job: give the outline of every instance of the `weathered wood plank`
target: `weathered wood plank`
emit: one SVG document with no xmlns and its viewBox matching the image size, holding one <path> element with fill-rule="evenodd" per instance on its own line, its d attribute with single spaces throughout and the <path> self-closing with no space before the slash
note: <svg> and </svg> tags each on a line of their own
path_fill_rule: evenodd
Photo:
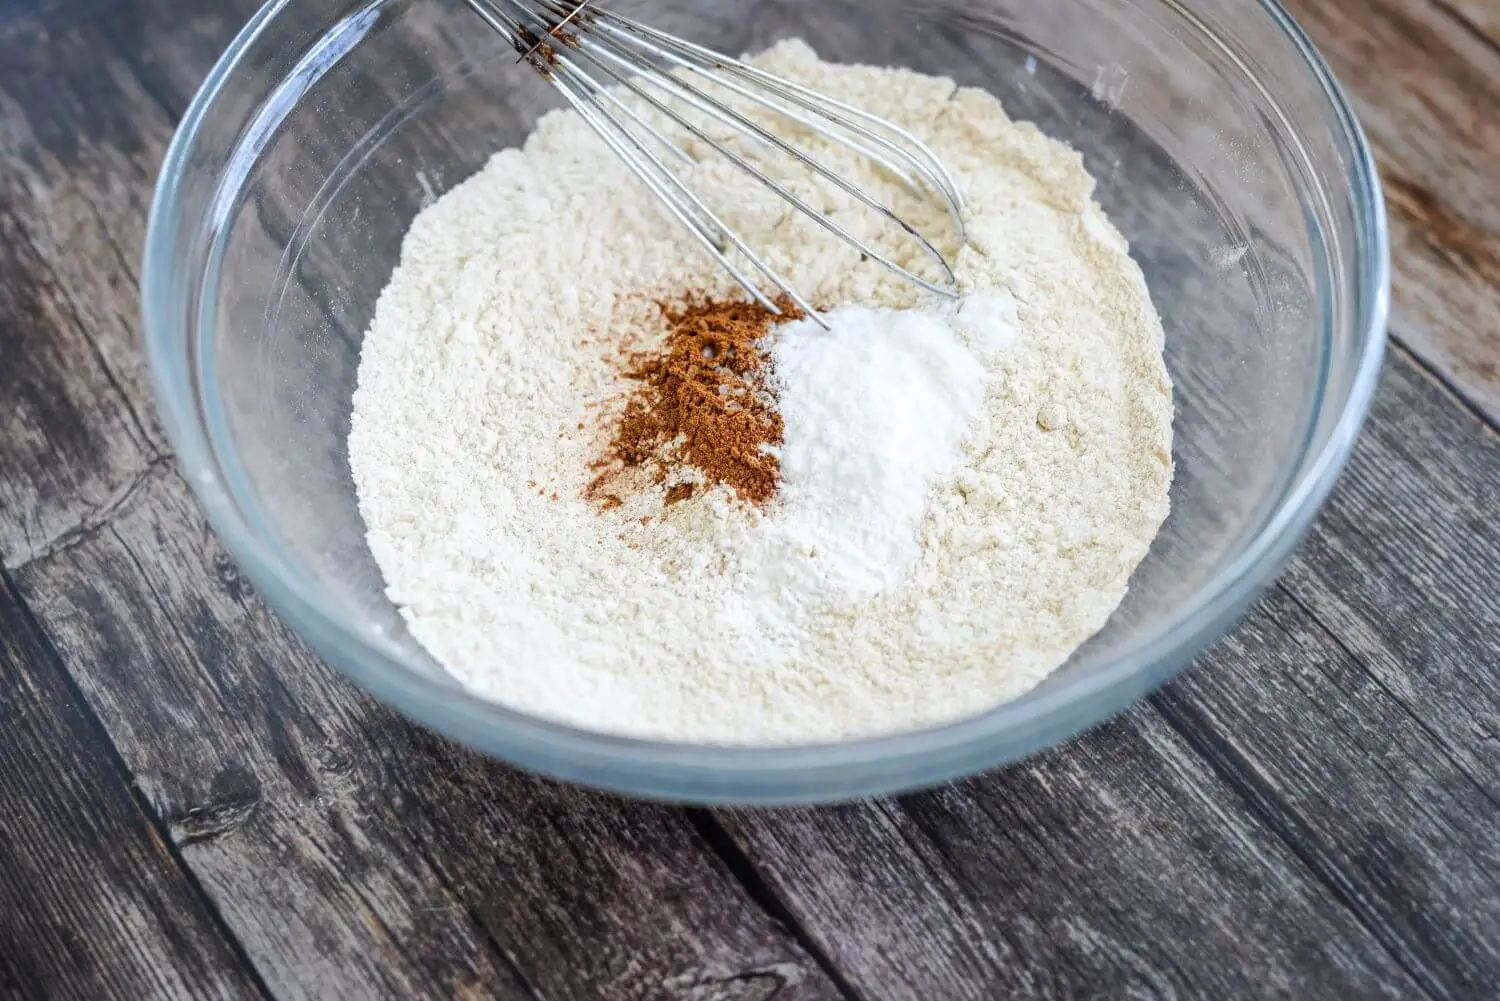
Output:
<svg viewBox="0 0 1500 1001">
<path fill-rule="evenodd" d="M 125 517 L 22 569 L 17 578 L 125 760 L 145 800 L 278 998 L 476 996 L 533 1001 L 410 842 L 400 840 L 401 819 L 352 799 L 347 743 L 363 739 L 357 721 L 308 712 L 265 667 L 271 662 L 315 685 L 330 685 L 325 669 L 285 642 L 276 626 L 257 616 L 251 628 L 233 628 L 248 599 L 228 561 L 213 546 L 174 473 L 167 467 L 152 474 L 121 511 Z M 162 496 L 173 502 L 165 523 L 140 511 Z M 174 565 L 174 555 L 192 552 L 194 577 Z M 181 593 L 208 585 L 214 594 Z"/>
<path fill-rule="evenodd" d="M 1500 976 L 1500 851 L 1492 835 L 1500 813 L 1500 680 L 1500 541 L 1492 501 L 1500 490 L 1500 441 L 1399 354 L 1387 369 L 1368 430 L 1326 513 L 1281 585 L 1232 634 L 1153 701 L 1177 732 L 1168 732 L 1144 709 L 1018 768 L 937 794 L 835 813 L 725 814 L 726 824 L 773 887 L 856 985 L 888 984 L 907 969 L 909 996 L 1047 996 L 1047 981 L 1010 980 L 1018 966 L 1032 977 L 1125 974 L 1085 965 L 1079 922 L 1114 944 L 1112 955 L 1156 956 L 1141 968 L 1159 971 L 1158 989 L 1216 996 L 1362 996 L 1369 988 L 1297 979 L 1347 968 L 1345 960 L 1314 956 L 1300 935 L 1321 920 L 1365 929 L 1428 997 L 1476 997 Z M 1308 881 L 1325 885 L 1347 914 L 1311 917 L 1266 893 L 1264 877 L 1289 894 Z M 1248 873 L 1225 869 L 1204 886 L 1193 883 L 1199 853 L 1252 865 Z M 1180 899 L 1193 900 L 1196 929 L 1167 907 Z M 1204 755 L 1230 792 L 1197 768 L 1192 750 Z M 1051 860 L 1057 871 L 1017 884 L 1041 860 Z M 911 929 L 944 928 L 937 943 Z M 1326 906 L 1320 894 L 1302 888 L 1304 898 Z M 967 851 L 952 846 L 963 829 Z"/>
<path fill-rule="evenodd" d="M 0 397 L 6 401 L 0 416 L 0 546 L 0 566 L 20 565 L 73 528 L 106 514 L 151 461 L 150 446 L 135 430 L 130 401 L 118 390 L 75 311 L 69 295 L 17 220 L 17 201 L 0 192 Z M 10 176 L 11 158 L 0 158 L 0 188 Z"/>
<path fill-rule="evenodd" d="M 137 804 L 106 740 L 67 685 L 61 667 L 33 628 L 4 574 L 0 573 L 0 836 L 0 997 L 136 1001 L 140 999 L 263 998 L 251 972 L 241 965 L 228 938 Z"/>
<path fill-rule="evenodd" d="M 118 79 L 119 63 L 101 62 L 73 31 L 20 30 L 18 25 L 0 44 L 0 258 L 0 395 L 7 401 L 0 418 L 0 565 L 17 566 L 67 533 L 102 519 L 162 452 L 136 339 L 136 263 L 152 175 L 171 130 L 152 101 Z"/>
<path fill-rule="evenodd" d="M 1365 434 L 1331 502 L 1269 601 L 1197 668 L 1160 697 L 1159 704 L 1350 904 L 1437 997 L 1477 997 L 1499 978 L 1500 854 L 1493 833 L 1500 816 L 1500 678 L 1500 536 L 1494 499 L 1500 492 L 1500 440 L 1477 419 L 1454 406 L 1450 395 L 1398 355 L 1386 373 Z"/>
<path fill-rule="evenodd" d="M 102 47 L 93 40 L 89 21 L 65 30 L 44 30 L 38 36 L 9 38 L 0 53 L 5 68 L 3 94 L 6 161 L 16 209 L 23 211 L 26 234 L 50 268 L 59 292 L 65 294 L 78 322 L 112 378 L 133 402 L 150 398 L 145 363 L 139 348 L 138 284 L 140 255 L 155 176 L 172 128 L 118 59 L 102 59 Z M 132 429 L 154 446 L 164 443 L 149 407 L 137 406 Z"/>
<path fill-rule="evenodd" d="M 18 582 L 189 865 L 278 997 L 397 998 L 493 994 L 500 997 L 678 998 L 709 1001 L 776 996 L 784 1001 L 838 996 L 813 962 L 749 900 L 679 812 L 554 787 L 431 737 L 358 694 L 292 639 L 241 583 L 176 474 L 165 468 L 149 478 L 106 527 L 20 570 Z"/>
<path fill-rule="evenodd" d="M 107 10 L 124 5 L 132 0 L 9 0 L 0 11 L 0 39 L 13 35 L 36 36 L 40 31 L 53 30 L 96 17 Z"/>
<path fill-rule="evenodd" d="M 1500 8 L 1486 0 L 1288 0 L 1286 5 L 1323 52 L 1350 95 L 1378 156 L 1390 212 L 1394 277 L 1392 332 L 1438 371 L 1495 424 L 1500 424 L 1500 203 L 1496 168 L 1500 147 Z"/>
<path fill-rule="evenodd" d="M 423 760 L 421 771 L 449 777 L 441 784 L 415 777 L 402 784 L 415 837 L 440 849 L 435 861 L 498 942 L 507 943 L 528 982 L 545 998 L 681 998 L 685 1001 L 786 1001 L 843 996 L 784 930 L 768 935 L 766 915 L 756 910 L 730 876 L 680 810 L 626 801 L 525 776 L 483 759 L 423 730 L 410 730 L 411 756 Z"/>
<path fill-rule="evenodd" d="M 174 123 L 185 113 L 189 100 L 234 36 L 260 6 L 254 0 L 129 0 L 128 4 L 109 12 L 98 20 L 99 28 L 110 37 L 116 51 L 127 61 L 134 76 Z"/>
<path fill-rule="evenodd" d="M 1432 0 L 1435 6 L 1447 13 L 1469 30 L 1500 49 L 1500 8 L 1490 0 Z"/>
<path fill-rule="evenodd" d="M 1079 739 L 1000 773 L 933 792 L 828 811 L 720 812 L 720 817 L 766 879 L 864 998 L 961 1001 L 1091 996 L 1252 998 L 1419 997 L 1421 992 L 1374 938 L 1339 905 L 1269 829 L 1247 817 L 1242 803 L 1159 717 L 1140 707 Z"/>
<path fill-rule="evenodd" d="M 1500 849 L 1492 835 L 1500 810 L 1448 755 L 1442 741 L 1279 587 L 1192 674 L 1160 695 L 1156 704 L 1238 789 L 1434 998 L 1467 998 L 1483 995 L 1500 969 Z"/>
<path fill-rule="evenodd" d="M 1500 437 L 1450 405 L 1446 391 L 1412 368 L 1391 366 L 1350 466 L 1310 536 L 1282 579 L 1282 586 L 1334 634 L 1397 701 L 1411 707 L 1466 772 L 1474 776 L 1491 798 L 1500 804 L 1500 624 Z"/>
<path fill-rule="evenodd" d="M 278 997 L 535 996 L 530 978 L 546 996 L 738 998 L 834 996 L 826 979 L 744 895 L 684 819 L 670 812 L 578 798 L 454 749 L 432 750 L 432 740 L 361 697 L 308 654 L 247 594 L 178 480 L 163 463 L 121 459 L 129 484 L 108 498 L 113 519 L 78 517 L 16 557 L 22 581 L 156 814 Z M 47 125 L 61 135 L 70 120 L 89 125 L 67 95 L 88 89 L 91 116 L 114 116 L 113 130 L 166 139 L 167 119 L 93 25 L 79 24 L 33 37 L 9 121 L 37 158 L 55 153 L 38 135 L 41 110 L 56 112 Z M 41 219 L 17 246 L 59 252 L 77 245 L 54 237 L 48 199 L 110 219 L 145 198 L 146 178 L 115 170 L 119 190 L 73 183 L 93 168 L 68 160 L 12 200 Z M 132 331 L 92 317 L 77 343 L 63 341 L 50 326 L 15 324 L 19 350 L 44 354 L 20 388 L 27 403 L 67 393 L 91 347 L 130 349 Z M 86 429 L 106 447 L 131 442 L 129 423 L 109 413 L 49 418 L 45 426 Z M 126 264 L 98 259 L 92 263 L 123 281 L 81 289 L 96 310 L 135 308 Z M 66 60 L 72 69 L 56 100 L 35 87 L 46 60 Z M 121 379 L 118 400 L 146 404 L 142 387 Z M 53 515 L 67 505 L 44 496 L 24 502 Z M 80 475 L 97 477 L 107 464 L 85 455 Z M 49 288 L 31 269 L 15 289 Z M 414 804 L 422 816 L 416 835 L 404 829 Z M 37 478 L 28 471 L 5 480 L 25 484 Z M 414 770 L 398 756 L 412 748 Z"/>
</svg>

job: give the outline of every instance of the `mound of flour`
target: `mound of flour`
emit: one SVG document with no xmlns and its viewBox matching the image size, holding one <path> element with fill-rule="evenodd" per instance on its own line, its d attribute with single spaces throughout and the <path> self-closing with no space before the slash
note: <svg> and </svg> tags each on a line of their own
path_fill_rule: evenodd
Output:
<svg viewBox="0 0 1500 1001">
<path fill-rule="evenodd" d="M 1092 201 L 1093 183 L 1076 152 L 1009 118 L 990 95 L 903 70 L 826 64 L 796 40 L 757 56 L 756 63 L 891 119 L 923 138 L 953 171 L 966 199 L 968 244 L 948 247 L 966 299 L 944 309 L 827 234 L 692 139 L 689 184 L 820 308 L 910 309 L 908 337 L 924 336 L 921 365 L 901 387 L 889 381 L 893 360 L 915 353 L 899 323 L 846 319 L 834 335 L 868 334 L 864 355 L 786 327 L 772 350 L 787 428 L 781 493 L 761 512 L 716 489 L 670 506 L 648 489 L 603 513 L 582 498 L 611 413 L 624 392 L 617 358 L 661 336 L 650 299 L 691 290 L 729 296 L 735 289 L 574 113 L 547 114 L 521 150 L 507 150 L 416 218 L 363 345 L 348 453 L 372 552 L 416 640 L 471 690 L 523 711 L 597 730 L 719 745 L 819 742 L 905 730 L 976 713 L 1032 687 L 1108 620 L 1168 510 L 1172 405 L 1159 321 L 1125 241 Z M 902 421 L 874 397 L 824 406 L 836 358 L 852 358 L 925 420 L 945 421 L 942 453 L 914 457 L 906 477 L 877 475 L 900 454 Z M 929 232 L 945 232 L 944 213 L 841 148 L 801 134 L 797 141 Z M 898 234 L 835 189 L 791 175 L 786 181 L 842 225 L 918 268 Z M 834 433 L 852 474 L 842 479 L 819 441 Z"/>
</svg>

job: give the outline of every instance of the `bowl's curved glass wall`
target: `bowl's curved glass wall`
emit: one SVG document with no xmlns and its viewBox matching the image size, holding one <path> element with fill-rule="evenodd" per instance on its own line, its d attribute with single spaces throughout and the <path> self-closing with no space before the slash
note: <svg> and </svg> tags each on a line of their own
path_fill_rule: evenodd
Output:
<svg viewBox="0 0 1500 1001">
<path fill-rule="evenodd" d="M 727 52 L 755 51 L 782 37 L 802 35 L 827 59 L 904 65 L 992 91 L 1010 112 L 1078 148 L 1098 182 L 1097 198 L 1131 242 L 1165 324 L 1177 405 L 1173 512 L 1115 620 L 1027 701 L 1051 698 L 1137 649 L 1230 582 L 1225 575 L 1283 511 L 1289 490 L 1306 489 L 1310 464 L 1353 429 L 1340 419 L 1370 362 L 1368 320 L 1380 297 L 1377 236 L 1362 148 L 1297 41 L 1267 10 L 1240 0 L 1080 0 L 1065 4 L 995 0 L 739 2 L 616 2 L 614 7 Z M 189 130 L 153 245 L 173 247 L 171 261 L 148 260 L 148 329 L 163 395 L 205 439 L 195 485 L 214 492 L 281 573 L 315 595 L 321 615 L 394 646 L 401 668 L 448 682 L 403 630 L 365 546 L 344 449 L 361 339 L 412 216 L 505 147 L 521 143 L 538 115 L 560 103 L 548 87 L 461 4 L 384 0 L 367 3 L 301 0 L 265 19 L 217 84 L 217 95 Z M 361 657 L 326 635 L 313 641 L 347 668 Z M 1135 664 L 1143 686 L 1177 664 Z M 1066 716 L 1077 727 L 1114 706 Z M 1029 749 L 998 741 L 996 758 Z M 1022 743 L 1061 735 L 1040 730 Z"/>
</svg>

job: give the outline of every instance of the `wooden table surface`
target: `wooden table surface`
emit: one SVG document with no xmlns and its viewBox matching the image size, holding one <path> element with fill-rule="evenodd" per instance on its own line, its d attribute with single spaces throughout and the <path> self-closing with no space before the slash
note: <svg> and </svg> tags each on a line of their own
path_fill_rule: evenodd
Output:
<svg viewBox="0 0 1500 1001">
<path fill-rule="evenodd" d="M 1348 86 L 1378 153 L 1391 208 L 1395 283 L 1388 358 L 1368 426 L 1328 506 L 1288 570 L 1240 626 L 1162 692 L 1079 738 L 1008 769 L 938 790 L 842 807 L 768 812 L 668 808 L 555 785 L 470 753 L 374 704 L 305 651 L 244 586 L 195 507 L 155 418 L 138 343 L 137 280 L 150 188 L 174 125 L 199 81 L 250 9 L 245 0 L 8 0 L 0 4 L 0 997 L 85 999 L 268 998 L 761 1001 L 1121 998 L 1475 998 L 1500 996 L 1500 252 L 1500 10 L 1498 0 L 1296 0 L 1290 6 Z"/>
</svg>

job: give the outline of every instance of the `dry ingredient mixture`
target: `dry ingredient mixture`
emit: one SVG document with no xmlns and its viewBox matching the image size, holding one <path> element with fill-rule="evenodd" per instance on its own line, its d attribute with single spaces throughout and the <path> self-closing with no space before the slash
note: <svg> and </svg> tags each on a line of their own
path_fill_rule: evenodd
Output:
<svg viewBox="0 0 1500 1001">
<path fill-rule="evenodd" d="M 1031 688 L 1108 620 L 1168 510 L 1172 405 L 1159 321 L 1126 243 L 1092 200 L 1093 183 L 1075 151 L 1008 117 L 989 94 L 904 70 L 827 64 L 794 40 L 758 56 L 756 63 L 891 119 L 921 137 L 953 171 L 966 198 L 967 245 L 946 245 L 965 296 L 956 305 L 930 298 L 835 240 L 690 136 L 688 184 L 824 313 L 828 327 L 749 304 L 574 113 L 547 114 L 521 150 L 507 150 L 416 218 L 364 344 L 348 449 L 371 549 L 415 639 L 471 690 L 516 708 L 597 730 L 674 740 L 746 745 L 839 740 L 930 725 L 981 711 Z M 810 134 L 796 140 L 927 232 L 944 232 L 944 209 L 906 191 L 867 162 Z M 910 244 L 850 198 L 789 168 L 783 181 L 839 223 L 915 270 L 924 266 Z"/>
</svg>

